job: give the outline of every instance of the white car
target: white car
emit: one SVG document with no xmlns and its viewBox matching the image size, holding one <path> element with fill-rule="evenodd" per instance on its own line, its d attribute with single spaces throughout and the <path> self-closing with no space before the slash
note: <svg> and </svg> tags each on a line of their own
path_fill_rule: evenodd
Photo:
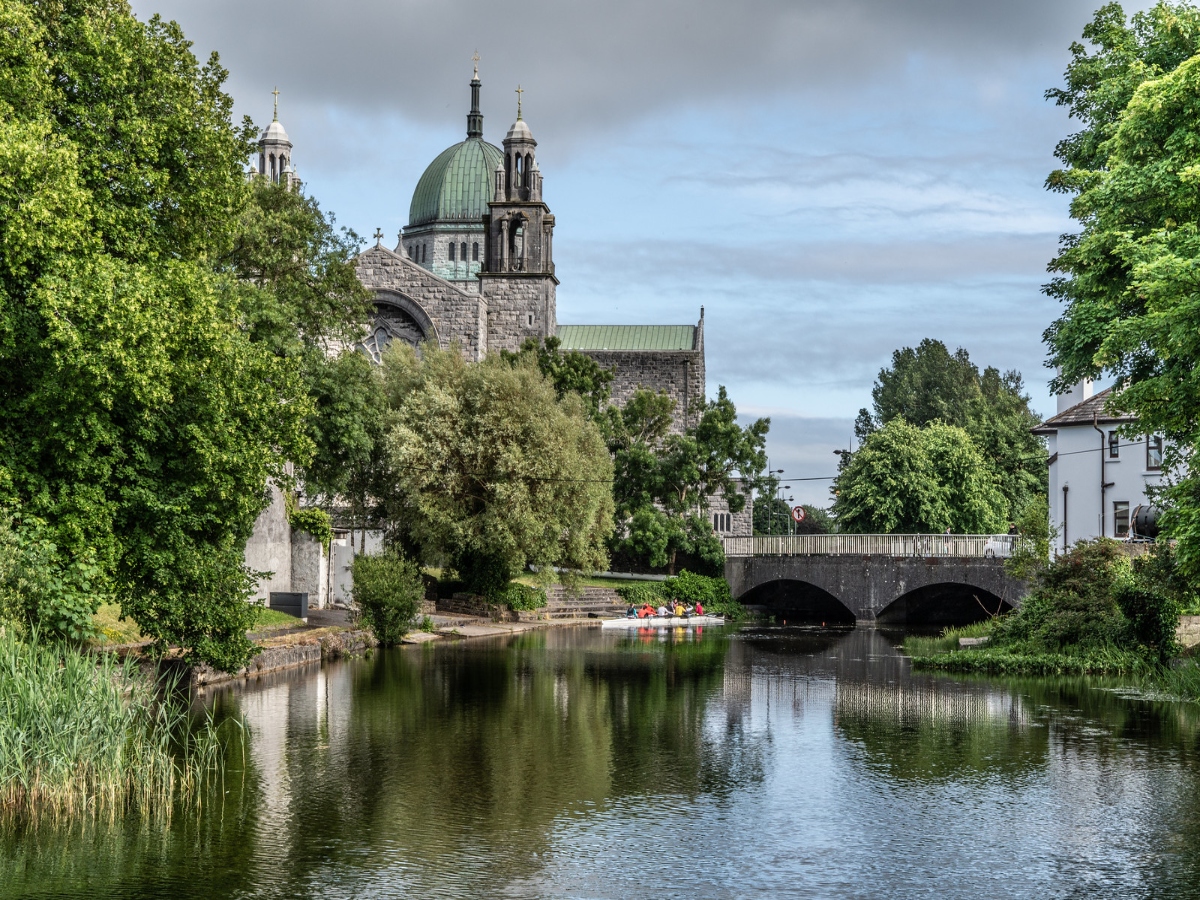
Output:
<svg viewBox="0 0 1200 900">
<path fill-rule="evenodd" d="M 1001 558 L 1007 558 L 1011 556 L 1014 543 L 1017 535 L 998 535 L 990 538 L 985 544 L 983 556 L 988 559 Z"/>
</svg>

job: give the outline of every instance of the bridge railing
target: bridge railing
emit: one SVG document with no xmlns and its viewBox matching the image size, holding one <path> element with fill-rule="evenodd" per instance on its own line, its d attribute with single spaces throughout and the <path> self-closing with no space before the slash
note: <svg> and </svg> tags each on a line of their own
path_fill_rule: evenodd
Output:
<svg viewBox="0 0 1200 900">
<path fill-rule="evenodd" d="M 722 538 L 726 557 L 822 555 L 877 555 L 897 557 L 990 558 L 1005 558 L 1011 556 L 1015 535 L 898 534 L 884 535 L 860 534 L 808 534 Z"/>
</svg>

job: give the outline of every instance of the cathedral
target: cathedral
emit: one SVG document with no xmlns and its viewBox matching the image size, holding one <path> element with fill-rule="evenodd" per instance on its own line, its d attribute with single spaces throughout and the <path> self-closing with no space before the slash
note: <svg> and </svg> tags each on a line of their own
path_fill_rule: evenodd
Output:
<svg viewBox="0 0 1200 900">
<path fill-rule="evenodd" d="M 477 66 L 471 84 L 466 139 L 445 149 L 426 167 L 413 192 L 408 219 L 393 250 L 385 247 L 377 230 L 375 245 L 358 256 L 357 271 L 362 283 L 374 293 L 375 317 L 363 349 L 375 360 L 389 343 L 400 340 L 414 346 L 430 340 L 445 348 L 456 344 L 471 361 L 502 350 L 516 350 L 528 338 L 558 337 L 563 350 L 583 352 L 614 372 L 613 401 L 622 404 L 639 387 L 665 391 L 676 401 L 676 429 L 694 422 L 705 397 L 704 311 L 695 325 L 559 324 L 553 242 L 556 220 L 547 203 L 533 133 L 523 118 L 519 99 L 516 118 L 499 148 L 485 140 L 480 104 L 481 85 Z M 295 184 L 290 142 L 277 118 L 261 135 L 259 171 L 272 180 Z"/>
</svg>

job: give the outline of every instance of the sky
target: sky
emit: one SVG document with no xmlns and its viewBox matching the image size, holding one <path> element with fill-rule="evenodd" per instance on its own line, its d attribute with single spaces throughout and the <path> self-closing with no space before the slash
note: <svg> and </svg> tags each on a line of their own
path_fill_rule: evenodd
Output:
<svg viewBox="0 0 1200 900">
<path fill-rule="evenodd" d="M 438 152 L 464 138 L 473 53 L 479 52 L 486 138 L 498 145 L 516 115 L 516 86 L 523 87 L 524 117 L 536 137 L 545 198 L 554 215 L 559 323 L 693 323 L 705 308 L 708 392 L 725 385 L 745 420 L 769 415 L 771 468 L 783 469 L 795 501 L 827 506 L 837 450 L 851 446 L 853 419 L 894 350 L 930 337 L 968 350 L 974 363 L 1022 373 L 1036 412 L 1054 413 L 1041 335 L 1058 310 L 1040 291 L 1060 236 L 1073 230 L 1064 196 L 1043 190 L 1056 143 L 1075 129 L 1063 110 L 1043 98 L 1047 88 L 1060 86 L 1071 48 L 1101 0 L 740 0 L 606 0 L 535 0 L 514 4 L 469 0 L 287 0 L 133 0 L 136 14 L 177 20 L 202 60 L 218 51 L 236 111 L 262 127 L 271 120 L 273 87 L 279 89 L 279 117 L 294 144 L 293 160 L 308 193 L 364 238 L 380 227 L 394 244 L 419 176 Z"/>
</svg>

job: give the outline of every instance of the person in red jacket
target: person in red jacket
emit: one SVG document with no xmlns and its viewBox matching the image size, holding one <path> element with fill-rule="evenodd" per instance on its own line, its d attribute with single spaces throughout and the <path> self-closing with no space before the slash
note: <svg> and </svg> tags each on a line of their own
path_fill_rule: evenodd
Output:
<svg viewBox="0 0 1200 900">
<path fill-rule="evenodd" d="M 704 616 L 704 608 L 701 602 L 698 600 L 695 606 L 694 612 L 696 616 Z"/>
</svg>

